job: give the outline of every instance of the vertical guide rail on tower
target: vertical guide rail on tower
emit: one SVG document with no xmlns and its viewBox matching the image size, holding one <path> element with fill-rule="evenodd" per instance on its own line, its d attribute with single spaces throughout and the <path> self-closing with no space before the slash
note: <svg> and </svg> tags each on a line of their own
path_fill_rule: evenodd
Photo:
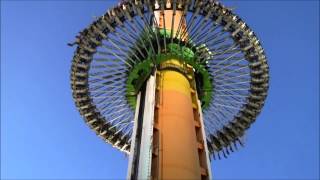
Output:
<svg viewBox="0 0 320 180">
<path fill-rule="evenodd" d="M 139 94 L 135 113 L 135 119 L 130 152 L 128 170 L 127 179 L 150 179 L 151 170 L 152 152 L 152 145 L 153 131 L 154 117 L 155 95 L 155 89 L 156 85 L 155 81 L 156 77 L 151 75 L 146 83 L 145 87 L 143 89 Z"/>
</svg>

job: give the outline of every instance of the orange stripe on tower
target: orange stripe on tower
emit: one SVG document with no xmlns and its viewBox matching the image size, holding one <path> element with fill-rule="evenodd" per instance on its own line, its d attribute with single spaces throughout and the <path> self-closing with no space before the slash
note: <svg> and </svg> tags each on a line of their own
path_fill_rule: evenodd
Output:
<svg viewBox="0 0 320 180">
<path fill-rule="evenodd" d="M 160 99 L 158 119 L 160 132 L 160 159 L 161 179 L 200 179 L 201 175 L 199 161 L 195 128 L 195 123 L 194 119 L 190 87 L 189 81 L 185 76 L 178 72 L 167 70 L 163 70 L 159 78 L 160 80 L 160 92 L 159 90 Z"/>
</svg>

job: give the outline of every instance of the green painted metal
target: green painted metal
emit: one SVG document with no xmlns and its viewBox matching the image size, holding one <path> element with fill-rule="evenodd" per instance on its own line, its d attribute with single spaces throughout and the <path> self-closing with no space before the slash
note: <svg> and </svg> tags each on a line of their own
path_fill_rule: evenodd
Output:
<svg viewBox="0 0 320 180">
<path fill-rule="evenodd" d="M 200 88 L 201 94 L 198 95 L 202 103 L 202 108 L 204 109 L 208 107 L 211 100 L 212 94 L 212 89 L 213 89 L 211 80 L 210 75 L 205 66 L 206 65 L 201 64 L 198 58 L 191 49 L 185 46 L 180 46 L 179 44 L 171 43 L 167 45 L 168 53 L 164 54 L 160 54 L 156 56 L 156 62 L 153 61 L 150 56 L 145 60 L 135 65 L 133 69 L 130 72 L 128 76 L 126 88 L 126 95 L 129 105 L 134 109 L 136 105 L 136 97 L 140 89 L 151 73 L 153 68 L 168 60 L 173 59 L 177 59 L 182 61 L 187 64 L 191 65 L 195 70 L 195 72 L 202 75 L 202 85 Z"/>
<path fill-rule="evenodd" d="M 133 69 L 129 74 L 126 85 L 126 95 L 129 105 L 133 108 L 135 108 L 136 104 L 136 97 L 139 91 L 143 84 L 151 73 L 152 69 L 154 66 L 153 62 L 150 60 L 152 59 L 148 59 L 143 61 L 142 62 L 135 65 Z"/>
</svg>

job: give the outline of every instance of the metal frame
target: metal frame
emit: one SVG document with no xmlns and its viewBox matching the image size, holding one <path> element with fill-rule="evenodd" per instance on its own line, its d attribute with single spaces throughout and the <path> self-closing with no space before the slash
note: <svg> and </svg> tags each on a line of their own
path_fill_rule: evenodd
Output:
<svg viewBox="0 0 320 180">
<path fill-rule="evenodd" d="M 212 100 L 208 108 L 203 111 L 203 116 L 209 151 L 214 155 L 226 155 L 237 148 L 237 144 L 243 144 L 241 138 L 245 132 L 255 120 L 262 108 L 267 95 L 269 76 L 269 69 L 264 51 L 254 32 L 233 12 L 216 1 L 208 0 L 180 0 L 160 1 L 155 5 L 154 1 L 148 0 L 128 0 L 122 2 L 92 23 L 89 27 L 80 32 L 75 43 L 78 45 L 72 62 L 71 75 L 71 84 L 74 100 L 81 114 L 89 126 L 101 137 L 106 141 L 122 151 L 129 153 L 133 125 L 134 113 L 126 100 L 125 93 L 125 80 L 134 65 L 144 59 L 149 48 L 154 55 L 166 52 L 166 44 L 175 40 L 182 46 L 186 43 L 192 43 L 194 47 L 200 49 L 204 43 L 211 53 L 200 54 L 202 63 L 208 67 L 213 85 Z M 164 10 L 183 11 L 187 21 L 186 32 L 179 28 L 176 35 L 170 35 L 169 39 L 161 38 L 159 30 L 153 28 L 148 22 L 154 22 L 153 11 L 163 11 Z M 149 34 L 142 40 L 140 34 Z M 184 38 L 187 30 L 189 35 L 188 39 Z M 151 38 L 155 38 L 156 44 L 152 43 Z"/>
<path fill-rule="evenodd" d="M 141 93 L 139 93 L 138 100 L 138 105 L 136 109 L 135 123 L 134 127 L 133 140 L 131 143 L 131 149 L 129 157 L 129 161 L 127 179 L 150 179 L 152 158 L 152 145 L 153 131 L 154 117 L 155 97 L 156 79 L 155 75 L 151 75 L 146 84 L 145 95 L 144 103 L 140 104 L 140 97 Z M 141 138 L 141 141 L 135 141 L 137 134 L 137 130 L 140 122 L 142 123 L 141 136 L 137 138 Z M 142 114 L 142 121 L 139 122 L 138 118 L 138 114 Z M 141 104 L 144 108 L 139 108 Z M 143 111 L 139 112 L 139 109 Z M 139 153 L 137 154 L 137 150 Z"/>
</svg>

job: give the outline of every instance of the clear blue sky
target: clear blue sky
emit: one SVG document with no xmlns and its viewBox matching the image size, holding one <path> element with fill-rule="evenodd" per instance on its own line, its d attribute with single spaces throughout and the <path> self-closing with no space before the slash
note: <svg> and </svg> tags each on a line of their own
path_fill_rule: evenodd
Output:
<svg viewBox="0 0 320 180">
<path fill-rule="evenodd" d="M 97 137 L 82 120 L 71 97 L 69 78 L 70 67 L 74 49 L 67 46 L 67 43 L 73 41 L 76 34 L 93 20 L 93 16 L 101 15 L 118 1 L 112 0 L 99 1 L 1 1 L 1 179 L 8 179 L 122 179 L 126 177 L 127 158 Z M 271 77 L 269 95 L 263 112 L 248 132 L 246 146 L 226 159 L 211 162 L 215 179 L 319 179 L 319 1 L 269 1 L 224 1 L 228 6 L 236 7 L 236 11 L 252 28 L 261 40 L 269 60 Z"/>
</svg>

